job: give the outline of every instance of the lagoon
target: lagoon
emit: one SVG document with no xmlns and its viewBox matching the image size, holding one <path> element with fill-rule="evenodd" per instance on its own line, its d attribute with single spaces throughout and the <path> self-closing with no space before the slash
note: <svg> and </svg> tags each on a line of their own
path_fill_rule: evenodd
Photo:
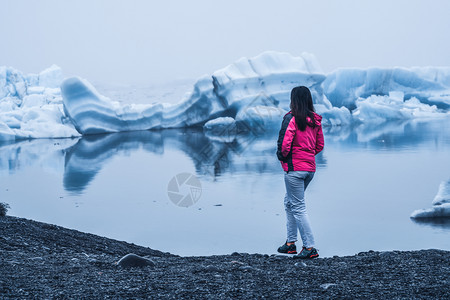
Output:
<svg viewBox="0 0 450 300">
<path fill-rule="evenodd" d="M 39 139 L 0 144 L 0 201 L 10 204 L 9 214 L 122 240 L 183 256 L 225 254 L 236 252 L 263 253 L 272 254 L 285 240 L 284 190 L 283 173 L 275 155 L 277 128 L 229 137 L 209 136 L 200 128 L 190 128 L 95 135 L 72 139 Z M 308 209 L 320 256 L 347 255 L 370 250 L 412 250 L 433 248 L 450 250 L 450 224 L 446 222 L 416 222 L 408 218 L 413 210 L 430 207 L 440 183 L 450 178 L 450 119 L 420 120 L 324 128 L 325 150 L 317 156 L 317 172 L 306 193 Z M 200 185 L 181 185 L 177 192 L 170 184 L 180 174 L 188 174 L 192 180 L 197 179 Z M 169 195 L 171 191 L 182 196 L 193 195 L 188 202 L 177 202 Z"/>
</svg>

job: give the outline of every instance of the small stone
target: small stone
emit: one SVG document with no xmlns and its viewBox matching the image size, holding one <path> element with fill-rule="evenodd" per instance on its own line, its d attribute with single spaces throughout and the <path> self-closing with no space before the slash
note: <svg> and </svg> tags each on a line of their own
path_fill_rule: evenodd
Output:
<svg viewBox="0 0 450 300">
<path fill-rule="evenodd" d="M 32 260 L 43 260 L 43 258 L 41 257 L 35 257 L 31 258 L 28 259 Z"/>
<path fill-rule="evenodd" d="M 216 204 L 213 206 L 218 206 L 218 207 L 223 205 L 221 204 Z"/>
<path fill-rule="evenodd" d="M 154 262 L 146 258 L 130 253 L 121 258 L 117 263 L 119 266 L 127 268 L 130 267 L 134 267 L 155 266 Z"/>
<path fill-rule="evenodd" d="M 298 262 L 294 264 L 296 267 L 307 267 L 307 265 L 303 262 Z"/>
<path fill-rule="evenodd" d="M 214 266 L 210 265 L 206 266 L 204 270 L 208 272 L 220 272 L 220 269 Z"/>
<path fill-rule="evenodd" d="M 330 283 L 324 283 L 326 284 L 321 284 L 320 286 L 323 290 L 327 290 L 329 288 L 333 286 L 336 286 L 336 284 Z"/>
<path fill-rule="evenodd" d="M 245 271 L 249 271 L 254 270 L 254 268 L 250 266 L 243 266 L 239 267 L 240 270 Z"/>
</svg>

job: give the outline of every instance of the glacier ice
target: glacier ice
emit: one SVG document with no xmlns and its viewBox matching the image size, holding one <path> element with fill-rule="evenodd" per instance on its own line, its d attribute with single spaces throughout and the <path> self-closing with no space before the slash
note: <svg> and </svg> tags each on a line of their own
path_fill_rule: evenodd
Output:
<svg viewBox="0 0 450 300">
<path fill-rule="evenodd" d="M 232 64 L 215 72 L 210 76 L 204 76 L 196 82 L 191 92 L 179 104 L 123 105 L 101 96 L 89 82 L 77 77 L 67 79 L 62 83 L 61 90 L 64 101 L 65 112 L 69 117 L 77 130 L 82 134 L 166 128 L 172 128 L 201 125 L 212 119 L 219 117 L 238 117 L 239 113 L 243 122 L 242 111 L 251 108 L 262 106 L 273 107 L 277 110 L 289 109 L 289 92 L 293 87 L 301 84 L 310 87 L 317 102 L 328 107 L 332 107 L 323 95 L 320 84 L 325 78 L 313 56 L 308 54 L 298 57 L 285 53 L 265 52 L 253 58 L 243 58 Z M 258 119 L 263 118 L 267 115 L 260 115 Z"/>
<path fill-rule="evenodd" d="M 333 105 L 338 107 L 345 106 L 351 109 L 355 109 L 355 103 L 358 98 L 367 98 L 373 95 L 386 96 L 392 91 L 399 91 L 404 93 L 406 99 L 415 97 L 428 104 L 431 103 L 449 109 L 448 103 L 446 104 L 450 89 L 450 68 L 446 67 L 426 67 L 402 68 L 396 67 L 394 68 L 373 68 L 365 69 L 353 68 L 339 69 L 329 74 L 323 84 L 323 89 L 324 93 Z M 428 100 L 431 96 L 432 100 Z"/>
<path fill-rule="evenodd" d="M 411 218 L 415 219 L 442 218 L 450 218 L 450 179 L 446 181 L 444 181 L 440 184 L 438 192 L 432 202 L 432 207 L 427 209 L 420 209 L 415 211 L 411 214 Z"/>
<path fill-rule="evenodd" d="M 433 118 L 449 116 L 449 113 L 441 111 L 434 105 L 431 106 L 420 102 L 417 98 L 413 97 L 405 101 L 403 92 L 394 91 L 396 92 L 389 92 L 389 96 L 383 96 L 373 95 L 366 98 L 358 98 L 356 101 L 356 109 L 352 112 L 353 117 L 361 121 L 382 122 L 386 120 L 396 120 L 418 118 Z"/>
<path fill-rule="evenodd" d="M 61 69 L 54 65 L 38 74 L 31 74 L 24 76 L 21 72 L 9 67 L 0 67 L 0 141 L 7 141 L 19 139 L 38 138 L 74 137 L 80 135 L 65 115 L 63 111 L 63 104 L 59 86 L 63 79 Z"/>
<path fill-rule="evenodd" d="M 237 132 L 237 127 L 236 122 L 233 118 L 229 117 L 220 117 L 209 121 L 204 124 L 203 128 L 204 128 L 206 132 L 208 132 L 213 135 L 235 135 Z"/>
<path fill-rule="evenodd" d="M 450 67 L 341 69 L 325 74 L 321 69 L 317 60 L 312 54 L 304 53 L 296 57 L 286 53 L 269 51 L 252 58 L 242 58 L 210 75 L 201 76 L 179 103 L 123 104 L 103 96 L 86 80 L 76 77 L 63 80 L 62 70 L 54 65 L 38 74 L 24 75 L 11 67 L 0 67 L 0 141 L 33 138 L 56 137 L 73 137 L 88 134 L 167 128 L 176 128 L 205 125 L 208 121 L 220 118 L 233 118 L 239 130 L 257 130 L 269 127 L 278 127 L 282 116 L 289 108 L 289 93 L 294 86 L 305 85 L 311 89 L 317 112 L 323 115 L 323 126 L 336 126 L 357 123 L 379 123 L 388 120 L 399 120 L 425 118 L 448 117 L 450 109 Z M 212 134 L 212 130 L 207 129 L 210 124 L 204 128 Z"/>
</svg>

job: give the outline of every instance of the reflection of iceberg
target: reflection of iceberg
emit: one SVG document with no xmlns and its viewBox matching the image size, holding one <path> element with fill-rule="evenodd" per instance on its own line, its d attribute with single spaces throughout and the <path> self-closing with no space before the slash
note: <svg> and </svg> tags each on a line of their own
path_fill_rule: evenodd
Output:
<svg viewBox="0 0 450 300">
<path fill-rule="evenodd" d="M 437 194 L 434 199 L 432 203 L 432 207 L 427 209 L 422 209 L 414 211 L 411 215 L 411 219 L 429 219 L 444 218 L 448 218 L 450 224 L 450 180 L 441 183 Z"/>
<path fill-rule="evenodd" d="M 400 120 L 388 121 L 381 123 L 364 123 L 352 126 L 324 128 L 324 134 L 328 145 L 338 142 L 340 146 L 356 147 L 360 147 L 379 150 L 385 150 L 403 148 L 415 148 L 427 142 L 432 141 L 437 144 L 450 145 L 450 131 L 441 129 L 450 127 L 450 118 L 440 119 L 431 121 L 411 120 Z"/>
<path fill-rule="evenodd" d="M 103 167 L 106 162 L 117 154 L 131 150 L 136 150 L 141 148 L 147 151 L 161 154 L 163 151 L 162 144 L 161 133 L 157 132 L 143 131 L 137 131 L 121 134 L 112 134 L 88 136 L 79 140 L 77 144 L 67 150 L 65 158 L 65 165 L 63 183 L 66 190 L 77 193 L 83 191 Z"/>
<path fill-rule="evenodd" d="M 33 165 L 38 165 L 43 169 L 51 173 L 61 173 L 64 169 L 64 157 L 67 149 L 76 143 L 78 139 L 34 139 L 10 143 L 0 143 L 0 173 L 14 173 L 21 168 Z"/>
<path fill-rule="evenodd" d="M 229 139 L 211 135 L 199 128 L 190 129 L 173 129 L 153 131 L 139 131 L 108 134 L 88 135 L 78 139 L 30 140 L 0 145 L 0 172 L 11 172 L 35 164 L 55 172 L 64 172 L 63 180 L 65 189 L 74 193 L 81 193 L 102 169 L 115 155 L 141 149 L 152 153 L 163 154 L 166 149 L 182 150 L 192 161 L 197 174 L 212 178 L 226 174 L 271 173 L 280 173 L 280 167 L 275 155 L 277 130 L 269 128 L 264 132 L 259 130 L 245 132 L 238 132 Z M 441 129 L 449 127 L 444 119 L 431 122 L 421 123 L 411 122 L 401 123 L 393 122 L 374 127 L 363 124 L 356 128 L 344 127 L 335 127 L 325 128 L 326 143 L 330 146 L 334 144 L 351 148 L 360 147 L 378 149 L 398 149 L 398 147 L 416 147 L 424 142 L 433 140 L 437 143 L 450 143 L 449 131 Z M 316 156 L 317 167 L 326 167 L 326 153 Z"/>
</svg>

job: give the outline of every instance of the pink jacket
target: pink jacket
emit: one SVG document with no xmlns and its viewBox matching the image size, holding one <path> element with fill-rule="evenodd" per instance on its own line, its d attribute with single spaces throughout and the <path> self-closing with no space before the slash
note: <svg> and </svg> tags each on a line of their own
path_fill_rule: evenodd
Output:
<svg viewBox="0 0 450 300">
<path fill-rule="evenodd" d="M 293 116 L 290 112 L 284 116 L 282 125 L 279 134 L 277 156 L 280 161 L 284 171 L 305 171 L 316 172 L 315 155 L 322 151 L 324 147 L 324 138 L 321 123 L 322 117 L 319 115 L 314 113 L 314 117 L 315 127 L 307 126 L 305 131 L 300 131 L 297 126 Z M 311 122 L 310 118 L 307 118 L 307 122 Z"/>
</svg>

